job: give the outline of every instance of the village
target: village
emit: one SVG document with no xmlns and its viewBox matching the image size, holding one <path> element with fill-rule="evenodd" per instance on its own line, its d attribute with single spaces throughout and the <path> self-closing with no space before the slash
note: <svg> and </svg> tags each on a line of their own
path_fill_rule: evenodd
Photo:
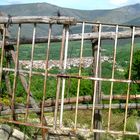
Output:
<svg viewBox="0 0 140 140">
<path fill-rule="evenodd" d="M 68 58 L 67 61 L 67 69 L 71 69 L 71 67 L 79 67 L 80 62 L 83 68 L 87 68 L 91 66 L 93 62 L 93 57 L 83 57 L 80 61 L 80 58 Z M 34 60 L 33 63 L 33 68 L 36 69 L 45 69 L 46 65 L 45 67 L 46 63 L 45 65 L 45 60 Z M 55 67 L 60 67 L 60 61 L 58 60 L 49 60 L 48 63 L 48 70 L 49 70 Z M 19 63 L 24 67 L 22 68 L 29 69 L 30 69 L 31 63 L 31 61 L 27 60 L 20 60 Z M 101 58 L 101 62 L 105 62 L 112 63 L 112 58 L 107 56 L 102 56 Z"/>
</svg>

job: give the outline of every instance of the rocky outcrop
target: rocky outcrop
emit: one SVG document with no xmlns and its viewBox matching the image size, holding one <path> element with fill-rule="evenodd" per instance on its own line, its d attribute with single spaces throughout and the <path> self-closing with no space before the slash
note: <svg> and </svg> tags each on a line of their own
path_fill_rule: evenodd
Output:
<svg viewBox="0 0 140 140">
<path fill-rule="evenodd" d="M 8 125 L 4 124 L 3 124 L 1 125 L 0 126 L 0 140 L 29 140 L 28 136 L 26 135 L 22 132 L 16 129 L 14 129 Z"/>
</svg>

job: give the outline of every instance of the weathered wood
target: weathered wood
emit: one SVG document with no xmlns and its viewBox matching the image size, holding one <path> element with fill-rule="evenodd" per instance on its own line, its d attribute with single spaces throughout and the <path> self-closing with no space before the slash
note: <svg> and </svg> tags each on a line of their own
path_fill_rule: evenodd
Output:
<svg viewBox="0 0 140 140">
<path fill-rule="evenodd" d="M 90 96 L 80 96 L 78 100 L 79 103 L 89 102 L 92 101 L 92 97 Z M 44 107 L 48 107 L 55 106 L 55 104 L 56 100 L 50 99 L 49 99 L 45 101 Z M 65 105 L 70 104 L 75 104 L 76 102 L 76 97 L 74 97 L 70 98 L 64 99 L 64 103 Z M 19 103 L 15 103 L 15 109 L 25 109 L 26 107 L 26 105 L 24 104 Z M 3 109 L 3 111 L 7 109 L 8 105 L 7 107 L 3 104 L 2 103 Z M 41 101 L 38 105 L 37 103 L 38 108 L 41 108 L 42 103 Z M 61 99 L 59 99 L 58 102 L 58 107 L 61 103 Z M 35 108 L 31 106 L 33 105 L 32 104 L 30 103 L 28 107 L 30 108 Z"/>
<path fill-rule="evenodd" d="M 132 31 L 121 31 L 123 32 L 119 32 L 118 35 L 118 39 L 128 39 L 132 37 L 131 32 Z M 101 35 L 101 39 L 105 40 L 106 39 L 114 39 L 115 37 L 115 32 L 102 32 Z M 98 33 L 85 33 L 84 36 L 84 40 L 87 40 L 98 39 Z M 69 36 L 69 40 L 73 41 L 77 41 L 81 40 L 81 34 L 72 34 L 70 35 Z M 48 41 L 48 37 L 46 36 L 42 37 L 36 37 L 35 42 L 36 43 L 46 43 Z M 20 44 L 32 44 L 32 38 L 22 38 L 21 36 L 20 40 Z M 17 40 L 14 38 L 10 38 L 9 40 L 8 38 L 5 44 L 8 45 L 16 45 Z M 62 40 L 62 36 L 51 36 L 51 42 L 61 42 Z M 140 30 L 136 30 L 138 31 L 135 31 L 135 38 L 140 37 Z M 2 45 L 2 41 L 0 41 L 0 48 Z"/>
<path fill-rule="evenodd" d="M 28 92 L 28 85 L 26 80 L 23 74 L 20 73 L 19 76 L 22 84 L 26 92 L 27 94 Z M 32 94 L 30 90 L 30 94 L 29 98 L 31 105 L 34 109 L 39 109 L 39 107 L 35 100 L 34 99 Z M 15 57 L 16 59 L 15 54 L 14 50 L 11 50 L 12 57 L 15 64 Z M 47 122 L 44 116 L 44 121 L 47 126 Z M 38 114 L 37 112 L 37 114 L 41 120 L 40 113 Z M 21 69 L 20 63 L 19 65 L 19 69 Z M 27 108 L 26 111 L 27 113 Z"/>
<path fill-rule="evenodd" d="M 92 101 L 92 97 L 90 96 L 80 96 L 78 99 L 78 101 L 79 103 L 90 102 Z M 56 106 L 55 105 L 56 100 L 52 99 L 49 99 L 45 101 L 44 107 Z M 68 98 L 64 99 L 64 103 L 65 105 L 70 104 L 75 104 L 76 102 L 76 97 L 71 97 L 73 98 Z M 112 100 L 126 100 L 126 95 L 113 95 L 112 98 Z M 129 99 L 132 100 L 140 99 L 140 95 L 129 95 Z M 15 104 L 15 108 L 17 109 L 21 108 L 25 108 L 25 105 L 23 104 Z M 102 100 L 108 100 L 111 98 L 109 97 L 111 96 L 107 95 L 102 94 Z M 61 101 L 61 99 L 58 100 L 58 105 L 60 105 Z M 43 103 L 39 102 L 41 103 L 37 104 L 40 108 L 41 106 L 41 104 Z M 29 104 L 29 108 L 33 107 L 31 106 L 33 105 Z"/>
<path fill-rule="evenodd" d="M 4 74 L 5 78 L 6 86 L 8 94 L 11 99 L 12 96 L 12 91 L 11 82 L 9 76 L 9 72 L 5 72 L 5 76 Z M 7 57 L 8 53 L 6 50 L 6 49 L 5 47 L 6 55 L 6 67 L 9 68 L 10 66 L 10 58 Z"/>
<path fill-rule="evenodd" d="M 78 101 L 79 103 L 90 102 L 92 101 L 92 97 L 90 96 L 80 96 L 78 99 Z M 75 104 L 76 102 L 76 97 L 71 97 L 73 98 L 66 98 L 65 97 L 64 102 L 65 106 L 67 104 Z M 49 100 L 46 100 L 44 105 L 45 107 L 54 106 L 56 101 L 57 100 L 51 99 L 47 99 Z M 112 100 L 126 100 L 126 95 L 113 95 L 112 98 Z M 129 95 L 129 99 L 132 100 L 140 99 L 140 95 L 136 94 L 137 95 Z M 102 100 L 109 100 L 110 99 L 110 95 L 106 95 L 102 94 L 101 97 Z M 59 106 L 61 102 L 61 99 L 59 99 L 58 102 Z"/>
<path fill-rule="evenodd" d="M 80 96 L 78 99 L 78 101 L 79 103 L 92 101 L 92 97 L 90 96 Z M 64 100 L 64 104 L 69 104 L 76 103 L 76 97 L 71 97 L 73 98 L 65 98 Z M 56 101 L 57 100 L 50 99 L 48 99 L 47 102 L 46 100 L 44 105 L 45 107 L 54 106 Z M 61 99 L 58 100 L 58 105 L 60 105 L 61 101 Z"/>
<path fill-rule="evenodd" d="M 6 24 L 10 22 L 10 24 L 17 24 L 32 23 L 40 23 L 55 24 L 63 24 L 70 25 L 74 25 L 78 22 L 77 21 L 74 17 L 70 17 L 60 16 L 61 17 L 55 16 L 15 16 L 11 17 L 5 16 L 6 17 L 2 16 L 4 17 L 0 17 L 0 23 L 2 24 Z"/>
<path fill-rule="evenodd" d="M 8 72 L 7 74 L 6 72 L 5 77 L 6 86 L 8 93 L 8 94 L 11 98 L 12 96 L 12 91 L 11 84 L 9 76 Z"/>
<path fill-rule="evenodd" d="M 21 82 L 26 92 L 28 93 L 28 85 L 25 78 L 23 74 L 20 73 L 19 76 L 21 80 Z M 33 108 L 38 108 L 38 106 L 36 102 L 35 101 L 32 96 L 33 96 L 31 92 L 30 94 L 30 101 Z M 12 49 L 11 51 L 12 57 L 15 64 L 15 53 Z M 19 65 L 19 69 L 21 69 L 20 63 Z"/>
<path fill-rule="evenodd" d="M 92 110 L 92 104 L 81 104 L 83 105 L 79 104 L 78 109 L 79 110 Z M 95 106 L 95 110 L 102 110 L 107 109 L 109 108 L 109 104 L 96 104 Z M 111 109 L 125 109 L 126 104 L 125 103 L 122 103 L 118 104 L 112 104 Z M 129 109 L 140 109 L 140 103 L 129 103 L 128 106 Z M 64 110 L 71 111 L 71 110 L 75 110 L 75 107 L 77 106 L 73 105 L 64 105 Z M 26 112 L 26 108 L 21 108 L 23 109 L 15 109 L 15 114 L 25 114 Z M 29 112 L 32 113 L 39 113 L 41 112 L 41 108 L 36 108 L 38 109 L 33 108 L 29 108 Z M 44 108 L 44 112 L 54 112 L 55 107 L 53 106 L 51 107 L 46 107 Z M 2 110 L 1 112 L 1 115 L 9 115 L 11 114 L 11 110 L 10 108 L 6 110 Z M 59 111 L 60 109 L 60 105 L 58 109 Z"/>
<path fill-rule="evenodd" d="M 100 28 L 99 30 L 100 27 L 98 26 L 94 26 L 92 32 L 94 32 L 98 33 L 98 37 L 97 39 L 93 39 L 92 42 L 92 55 L 94 59 L 93 58 L 92 72 L 94 77 L 99 77 L 100 79 L 101 75 L 101 59 L 100 44 L 100 40 L 99 36 L 100 32 L 99 33 Z M 101 81 L 92 81 L 93 93 L 93 104 L 95 101 L 95 106 L 97 104 L 101 104 Z M 92 119 L 94 120 L 93 124 L 93 128 L 95 129 L 99 129 L 100 130 L 102 125 L 101 120 L 101 112 L 100 110 L 96 110 L 94 111 L 93 109 L 94 113 L 95 114 L 92 114 L 94 118 Z M 100 140 L 100 133 L 94 133 L 94 140 Z M 95 97 L 95 100 L 94 99 Z"/>
<path fill-rule="evenodd" d="M 126 100 L 127 97 L 125 93 L 124 95 L 114 95 L 112 96 L 112 100 Z M 134 94 L 136 95 L 129 95 L 129 100 L 135 100 L 133 99 L 137 100 L 140 99 L 140 95 L 138 94 Z M 110 99 L 110 95 L 106 95 L 102 94 L 102 99 L 105 100 L 109 100 Z"/>
</svg>

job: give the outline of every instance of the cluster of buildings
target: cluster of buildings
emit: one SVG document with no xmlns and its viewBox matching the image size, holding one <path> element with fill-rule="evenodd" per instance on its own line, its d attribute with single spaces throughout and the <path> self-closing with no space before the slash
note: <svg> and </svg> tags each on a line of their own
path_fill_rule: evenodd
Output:
<svg viewBox="0 0 140 140">
<path fill-rule="evenodd" d="M 83 57 L 82 59 L 78 58 L 68 58 L 67 61 L 67 69 L 71 69 L 71 67 L 79 67 L 80 63 L 82 67 L 85 68 L 90 67 L 93 63 L 93 57 Z M 33 63 L 32 67 L 35 69 L 44 69 L 46 68 L 46 64 L 45 60 L 34 60 Z M 58 60 L 49 60 L 48 63 L 48 69 L 51 69 L 55 67 L 60 67 L 60 61 Z M 31 66 L 31 61 L 27 60 L 22 60 L 19 62 L 25 69 L 29 69 Z M 101 62 L 109 61 L 107 62 L 111 63 L 112 62 L 111 58 L 110 58 L 106 56 L 102 56 L 101 58 Z"/>
</svg>

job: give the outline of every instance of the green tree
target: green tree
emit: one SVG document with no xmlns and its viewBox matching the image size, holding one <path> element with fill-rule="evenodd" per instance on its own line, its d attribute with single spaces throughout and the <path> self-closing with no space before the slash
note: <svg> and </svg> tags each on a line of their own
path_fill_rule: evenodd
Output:
<svg viewBox="0 0 140 140">
<path fill-rule="evenodd" d="M 138 80 L 140 80 L 140 50 L 139 50 L 135 52 L 133 56 L 132 66 L 131 75 L 131 79 L 135 81 Z M 131 90 L 134 92 L 132 93 L 138 92 L 136 93 L 140 92 L 140 84 L 136 83 L 137 84 L 131 84 Z M 129 69 L 128 69 L 125 75 L 126 78 L 128 78 L 129 73 Z"/>
<path fill-rule="evenodd" d="M 134 53 L 132 65 L 132 79 L 137 80 L 139 80 L 140 78 L 140 50 L 138 50 L 138 51 Z"/>
</svg>

